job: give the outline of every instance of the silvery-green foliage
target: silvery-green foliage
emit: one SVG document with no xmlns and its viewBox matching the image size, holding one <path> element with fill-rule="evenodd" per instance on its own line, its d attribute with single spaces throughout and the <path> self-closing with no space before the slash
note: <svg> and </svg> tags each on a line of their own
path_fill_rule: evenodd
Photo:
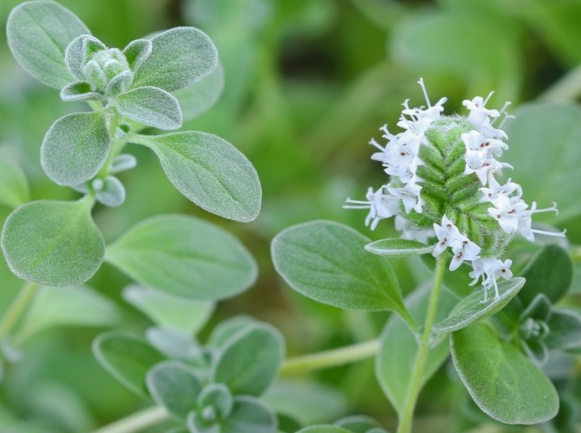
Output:
<svg viewBox="0 0 581 433">
<path fill-rule="evenodd" d="M 77 113 L 64 116 L 53 124 L 45 136 L 41 148 L 41 164 L 44 170 L 51 179 L 58 184 L 70 186 L 79 184 L 93 178 L 99 172 L 107 157 L 110 146 L 110 139 L 106 120 L 103 113 L 99 112 Z"/>
<path fill-rule="evenodd" d="M 432 253 L 434 245 L 427 245 L 416 241 L 398 238 L 394 238 L 392 239 L 384 239 L 373 242 L 365 246 L 365 250 L 375 254 L 392 258 L 397 258 L 409 256 L 413 256 Z"/>
<path fill-rule="evenodd" d="M 366 416 L 352 416 L 341 419 L 334 423 L 335 426 L 340 427 L 349 431 L 353 433 L 385 433 L 377 421 L 370 417 Z"/>
<path fill-rule="evenodd" d="M 128 154 L 121 154 L 114 159 L 109 170 L 109 174 L 115 174 L 132 169 L 132 168 L 136 167 L 137 163 L 135 156 Z"/>
<path fill-rule="evenodd" d="M 284 356 L 284 349 L 282 337 L 275 328 L 262 324 L 253 324 L 232 336 L 221 349 L 212 372 L 212 381 L 226 384 L 234 395 L 251 395 L 258 396 L 264 393 L 271 384 L 278 373 Z"/>
<path fill-rule="evenodd" d="M 126 196 L 125 188 L 119 179 L 113 176 L 108 176 L 103 179 L 95 179 L 92 183 L 92 187 L 95 192 L 95 197 L 97 201 L 106 206 L 115 207 L 122 205 L 124 203 Z"/>
<path fill-rule="evenodd" d="M 115 104 L 120 114 L 130 119 L 146 125 L 166 130 L 178 129 L 182 123 L 182 114 L 179 103 L 176 98 L 169 93 L 159 88 L 148 86 L 143 86 L 119 95 L 115 100 Z"/>
<path fill-rule="evenodd" d="M 107 248 L 105 259 L 144 285 L 172 294 L 202 300 L 214 300 L 230 297 L 250 287 L 255 281 L 257 274 L 255 261 L 243 245 L 233 235 L 210 223 L 191 217 L 176 215 L 166 215 L 151 218 L 138 224 Z"/>
<path fill-rule="evenodd" d="M 156 35 L 151 39 L 152 47 L 152 52 L 138 69 L 134 83 L 134 87 L 151 86 L 158 87 L 169 92 L 176 91 L 202 79 L 216 68 L 218 61 L 218 53 L 212 41 L 200 30 L 190 27 L 177 27 Z"/>
<path fill-rule="evenodd" d="M 404 304 L 396 276 L 388 261 L 383 258 L 365 251 L 364 247 L 371 241 L 349 227 L 329 221 L 314 221 L 289 228 L 277 235 L 271 244 L 272 255 L 276 270 L 292 288 L 315 300 L 341 308 L 372 311 L 392 310 L 398 313 L 414 328 L 415 324 Z"/>
<path fill-rule="evenodd" d="M 84 283 L 98 270 L 103 260 L 105 249 L 104 241 L 101 233 L 92 220 L 90 213 L 92 202 L 86 198 L 75 202 L 43 201 L 32 202 L 18 208 L 9 216 L 3 227 L 1 243 L 4 256 L 12 272 L 23 279 L 51 286 L 68 286 Z"/>
<path fill-rule="evenodd" d="M 129 136 L 127 140 L 147 146 L 156 153 L 166 174 L 175 187 L 189 199 L 204 209 L 225 218 L 246 222 L 254 220 L 260 211 L 262 196 L 260 182 L 256 170 L 244 155 L 228 142 L 214 135 L 200 132 L 189 131 L 149 137 L 138 135 Z"/>
<path fill-rule="evenodd" d="M 182 110 L 183 117 L 185 121 L 193 119 L 205 112 L 217 102 L 223 92 L 225 84 L 224 70 L 223 66 L 219 63 L 214 71 L 201 80 L 190 85 L 173 93 L 179 102 Z"/>
<path fill-rule="evenodd" d="M 7 206 L 11 208 L 15 208 L 26 203 L 29 199 L 29 189 L 26 177 L 19 165 L 15 161 L 8 159 L 0 158 L 0 205 Z"/>
<path fill-rule="evenodd" d="M 147 340 L 136 334 L 124 331 L 111 331 L 100 335 L 93 341 L 93 351 L 94 355 L 103 368 L 117 380 L 134 393 L 143 397 L 148 397 L 149 393 L 144 380 L 147 373 L 151 368 L 165 360 L 165 357 L 157 350 L 149 344 Z"/>
<path fill-rule="evenodd" d="M 54 2 L 46 1 L 38 2 L 25 2 L 16 7 L 10 14 L 7 24 L 7 38 L 8 44 L 14 56 L 23 67 L 33 76 L 45 84 L 54 88 L 61 89 L 73 80 L 66 66 L 64 53 L 68 45 L 79 35 L 90 35 L 90 31 L 81 20 L 68 10 Z"/>
<path fill-rule="evenodd" d="M 187 334 L 179 330 L 166 327 L 152 327 L 147 330 L 146 337 L 149 343 L 161 353 L 170 359 L 187 362 L 194 362 L 202 356 L 203 356 L 201 347 L 194 339 Z"/>
<path fill-rule="evenodd" d="M 199 301 L 187 298 L 180 297 L 148 288 L 134 285 L 125 288 L 122 293 L 124 300 L 131 304 L 136 308 L 149 317 L 156 325 L 180 330 L 190 335 L 196 333 L 206 322 L 214 311 L 215 303 L 210 301 Z"/>
</svg>

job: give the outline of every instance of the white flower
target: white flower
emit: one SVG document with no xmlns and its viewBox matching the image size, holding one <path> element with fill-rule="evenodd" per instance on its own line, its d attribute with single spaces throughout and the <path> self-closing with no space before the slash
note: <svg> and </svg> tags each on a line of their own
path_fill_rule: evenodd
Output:
<svg viewBox="0 0 581 433">
<path fill-rule="evenodd" d="M 500 111 L 493 109 L 487 109 L 485 106 L 488 102 L 494 92 L 491 92 L 485 100 L 479 96 L 476 97 L 471 100 L 464 100 L 463 104 L 469 111 L 468 119 L 472 124 L 478 128 L 483 124 L 490 123 L 489 118 L 496 118 L 500 116 Z"/>
<path fill-rule="evenodd" d="M 451 262 L 449 267 L 450 271 L 454 271 L 465 261 L 473 261 L 479 259 L 479 255 L 481 251 L 481 248 L 473 242 L 468 239 L 467 237 L 462 235 L 460 238 L 456 239 L 457 243 L 451 245 L 454 256 Z"/>
<path fill-rule="evenodd" d="M 497 161 L 493 158 L 488 158 L 486 155 L 479 151 L 467 150 L 465 158 L 466 162 L 466 166 L 464 174 L 468 174 L 475 173 L 483 186 L 487 184 L 495 173 L 501 173 L 503 168 L 513 168 L 510 164 Z"/>
<path fill-rule="evenodd" d="M 497 283 L 498 278 L 502 278 L 506 280 L 510 279 L 513 275 L 510 269 L 512 262 L 510 259 L 503 261 L 494 257 L 487 257 L 472 261 L 473 271 L 468 275 L 474 279 L 469 285 L 474 285 L 482 278 L 482 282 L 484 289 L 484 297 L 483 302 L 487 302 L 488 296 L 488 290 L 494 286 L 495 292 L 495 300 L 500 296 Z"/>
<path fill-rule="evenodd" d="M 504 231 L 509 234 L 513 234 L 517 232 L 520 220 L 524 218 L 530 218 L 530 211 L 526 211 L 528 205 L 523 200 L 519 200 L 513 203 L 510 200 L 502 202 L 499 199 L 503 196 L 499 196 L 497 200 L 497 205 L 501 205 L 498 207 L 488 208 L 488 214 L 497 220 Z"/>
<path fill-rule="evenodd" d="M 435 223 L 433 225 L 435 233 L 438 239 L 438 242 L 433 250 L 432 255 L 435 257 L 439 256 L 448 247 L 452 244 L 456 244 L 458 239 L 461 235 L 457 226 L 444 215 L 442 218 L 442 224 L 441 226 Z"/>
<path fill-rule="evenodd" d="M 401 236 L 402 239 L 413 240 L 426 244 L 427 244 L 429 240 L 435 236 L 434 230 L 430 228 L 419 228 L 413 224 L 408 220 L 401 215 L 395 215 L 395 228 L 402 233 Z"/>
<path fill-rule="evenodd" d="M 498 208 L 502 207 L 507 202 L 519 201 L 523 194 L 521 186 L 516 183 L 512 182 L 510 178 L 508 180 L 505 185 L 500 185 L 498 181 L 493 176 L 489 180 L 489 188 L 479 188 L 483 195 L 481 202 L 489 201 Z"/>
<path fill-rule="evenodd" d="M 461 138 L 466 146 L 467 150 L 481 152 L 487 157 L 501 157 L 503 150 L 508 149 L 508 145 L 501 140 L 485 137 L 481 132 L 474 130 L 467 133 L 461 134 Z"/>
<path fill-rule="evenodd" d="M 565 237 L 566 231 L 560 232 L 553 232 L 535 229 L 531 229 L 532 223 L 532 215 L 536 213 L 551 212 L 559 213 L 554 202 L 551 208 L 537 209 L 537 203 L 533 202 L 530 210 L 526 211 L 518 221 L 518 232 L 529 241 L 534 242 L 534 233 L 541 234 L 551 236 L 561 237 Z"/>
<path fill-rule="evenodd" d="M 388 185 L 387 188 L 390 194 L 402 200 L 406 213 L 410 213 L 412 209 L 421 214 L 424 201 L 420 195 L 422 187 L 416 183 L 420 180 L 414 175 L 403 188 L 395 188 Z"/>
<path fill-rule="evenodd" d="M 347 199 L 343 208 L 350 209 L 369 209 L 370 211 L 365 221 L 366 226 L 370 225 L 371 229 L 374 230 L 381 219 L 389 218 L 399 213 L 399 200 L 385 192 L 385 188 L 383 186 L 374 192 L 372 188 L 370 187 L 366 196 L 366 201 Z"/>
</svg>

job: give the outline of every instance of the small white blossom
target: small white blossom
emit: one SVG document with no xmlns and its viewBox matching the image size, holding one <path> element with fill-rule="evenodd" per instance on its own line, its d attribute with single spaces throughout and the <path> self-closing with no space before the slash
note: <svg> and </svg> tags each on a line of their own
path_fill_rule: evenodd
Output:
<svg viewBox="0 0 581 433">
<path fill-rule="evenodd" d="M 510 178 L 508 180 L 504 185 L 500 185 L 498 181 L 493 176 L 489 180 L 489 188 L 479 188 L 483 195 L 480 201 L 483 202 L 489 201 L 498 208 L 502 207 L 507 202 L 513 202 L 521 199 L 523 193 L 521 186 L 516 183 L 512 182 Z"/>
<path fill-rule="evenodd" d="M 365 225 L 374 230 L 381 219 L 389 218 L 399 213 L 399 200 L 385 192 L 385 187 L 382 187 L 374 192 L 371 186 L 368 190 L 365 201 L 359 200 L 353 200 L 348 198 L 343 208 L 350 209 L 369 209 L 370 211 L 365 221 Z"/>
<path fill-rule="evenodd" d="M 513 277 L 510 267 L 513 262 L 509 259 L 503 261 L 494 257 L 487 257 L 472 261 L 473 270 L 469 275 L 473 280 L 469 285 L 476 285 L 481 278 L 484 289 L 484 297 L 483 302 L 487 302 L 488 290 L 494 287 L 495 291 L 495 300 L 500 296 L 497 281 L 500 278 L 507 280 Z"/>
<path fill-rule="evenodd" d="M 420 180 L 414 175 L 403 188 L 396 188 L 389 186 L 386 186 L 390 194 L 402 200 L 406 213 L 410 213 L 412 209 L 419 213 L 422 213 L 422 207 L 425 201 L 421 198 L 420 194 L 422 187 L 417 182 Z"/>
<path fill-rule="evenodd" d="M 435 247 L 432 253 L 433 256 L 436 257 L 443 253 L 448 247 L 456 243 L 456 239 L 458 239 L 461 235 L 457 226 L 444 215 L 442 219 L 442 224 L 441 226 L 435 223 L 433 225 L 435 233 L 438 239 L 438 242 Z"/>
</svg>

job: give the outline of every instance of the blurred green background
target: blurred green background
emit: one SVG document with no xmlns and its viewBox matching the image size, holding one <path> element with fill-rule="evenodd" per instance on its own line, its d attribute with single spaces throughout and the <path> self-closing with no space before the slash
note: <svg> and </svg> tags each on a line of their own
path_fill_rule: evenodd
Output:
<svg viewBox="0 0 581 433">
<path fill-rule="evenodd" d="M 221 303 L 201 339 L 218 320 L 238 314 L 248 314 L 276 325 L 286 337 L 289 355 L 308 353 L 377 337 L 387 315 L 346 312 L 317 304 L 289 291 L 274 273 L 268 248 L 273 235 L 292 224 L 315 219 L 330 219 L 346 223 L 374 239 L 390 236 L 394 229 L 386 222 L 373 232 L 363 226 L 365 214 L 341 209 L 346 197 L 362 198 L 370 184 L 377 188 L 385 179 L 380 166 L 369 159 L 373 149 L 367 144 L 385 122 L 395 126 L 404 99 L 420 106 L 424 100 L 416 80 L 423 76 L 433 102 L 447 95 L 447 113 L 462 112 L 461 100 L 496 90 L 490 105 L 500 108 L 506 99 L 517 105 L 541 97 L 550 86 L 581 62 L 581 0 L 82 0 L 62 0 L 106 45 L 120 47 L 144 35 L 178 25 L 193 25 L 207 32 L 218 47 L 226 78 L 225 91 L 214 108 L 183 127 L 210 132 L 225 138 L 247 155 L 259 172 L 264 192 L 262 213 L 256 221 L 246 225 L 223 220 L 203 212 L 180 195 L 165 178 L 153 154 L 142 148 L 128 146 L 140 160 L 137 168 L 121 176 L 129 195 L 121 209 L 96 208 L 95 219 L 109 241 L 147 216 L 164 213 L 184 213 L 209 219 L 237 235 L 258 259 L 261 274 L 257 285 L 244 295 Z M 102 328 L 56 327 L 34 334 L 24 343 L 24 360 L 13 365 L 0 388 L 0 433 L 84 433 L 148 405 L 123 389 L 95 362 L 89 345 Z M 0 36 L 0 155 L 17 159 L 30 179 L 33 199 L 73 199 L 77 193 L 50 183 L 39 166 L 39 146 L 48 127 L 61 115 L 84 108 L 79 104 L 61 103 L 57 91 L 43 86 L 25 73 L 11 57 L 4 36 Z M 330 421 L 349 413 L 366 413 L 377 417 L 389 428 L 395 424 L 395 415 L 374 379 L 372 361 L 354 366 L 329 370 L 279 388 L 272 401 L 291 406 L 307 422 Z M 430 432 L 449 431 L 481 419 L 471 419 L 472 409 L 463 407 L 464 393 L 444 369 L 429 384 L 420 402 L 418 432 L 425 422 Z M 95 288 L 109 318 L 86 324 L 122 327 L 142 331 L 151 323 L 121 299 L 121 290 L 130 281 L 106 264 L 88 285 Z M 0 263 L 0 309 L 5 309 L 22 283 L 11 275 L 2 259 Z M 412 289 L 425 277 L 397 262 L 404 292 Z M 4 27 L 9 11 L 21 1 L 1 0 L 0 21 Z M 0 222 L 11 210 L 0 206 Z M 450 421 L 453 413 L 468 421 Z"/>
</svg>

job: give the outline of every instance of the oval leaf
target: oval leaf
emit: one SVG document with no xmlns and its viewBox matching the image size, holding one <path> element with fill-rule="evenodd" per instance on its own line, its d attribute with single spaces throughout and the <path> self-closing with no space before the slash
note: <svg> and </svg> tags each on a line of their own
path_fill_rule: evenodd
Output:
<svg viewBox="0 0 581 433">
<path fill-rule="evenodd" d="M 224 76 L 224 69 L 220 63 L 214 71 L 200 81 L 190 85 L 189 86 L 174 93 L 179 103 L 182 110 L 184 120 L 192 120 L 205 112 L 215 105 L 224 90 L 225 77 Z"/>
<path fill-rule="evenodd" d="M 515 278 L 498 283 L 499 294 L 498 298 L 492 299 L 485 303 L 482 302 L 482 294 L 478 289 L 460 301 L 447 318 L 434 325 L 433 331 L 439 333 L 447 333 L 457 331 L 470 325 L 478 321 L 493 315 L 506 306 L 518 293 L 524 285 L 526 280 L 523 278 Z"/>
<path fill-rule="evenodd" d="M 581 182 L 572 181 L 572 179 L 581 179 L 581 148 L 578 144 L 581 140 L 581 108 L 572 104 L 533 103 L 520 106 L 514 113 L 515 119 L 507 122 L 506 131 L 509 137 L 510 150 L 503 159 L 517 167 L 512 178 L 523 187 L 525 201 L 529 202 L 538 201 L 540 207 L 548 206 L 553 202 L 558 203 L 559 213 L 545 213 L 534 219 L 555 223 L 567 220 L 581 214 L 581 201 L 570 198 L 581 196 Z M 539 183 L 539 173 L 543 173 L 543 181 Z M 547 152 L 547 142 L 554 143 Z M 543 155 L 532 159 L 530 155 Z"/>
<path fill-rule="evenodd" d="M 126 273 L 140 283 L 155 289 L 176 295 L 203 300 L 216 300 L 233 296 L 253 285 L 257 275 L 257 267 L 251 255 L 237 239 L 225 231 L 214 225 L 196 218 L 176 215 L 167 215 L 150 218 L 138 224 L 107 249 L 106 260 Z"/>
<path fill-rule="evenodd" d="M 381 345 L 376 361 L 375 370 L 377 378 L 384 392 L 397 412 L 401 414 L 405 401 L 409 386 L 412 380 L 412 368 L 418 352 L 418 339 L 401 318 L 393 315 L 388 321 L 380 338 Z M 406 298 L 406 303 L 413 318 L 419 323 L 424 322 L 431 290 L 431 284 L 421 287 Z M 449 353 L 449 344 L 444 340 L 431 349 L 428 356 L 422 379 L 423 383 L 427 382 L 448 357 Z M 442 290 L 436 318 L 440 319 L 446 317 L 458 301 L 456 297 L 446 290 Z"/>
<path fill-rule="evenodd" d="M 97 174 L 107 158 L 110 146 L 110 140 L 104 114 L 97 112 L 77 113 L 64 116 L 56 121 L 48 131 L 41 146 L 41 164 L 48 177 L 59 185 L 73 186 L 91 179 Z"/>
<path fill-rule="evenodd" d="M 191 27 L 177 27 L 161 33 L 152 38 L 152 52 L 139 68 L 132 87 L 153 86 L 171 92 L 185 87 L 201 79 L 213 71 L 217 67 L 218 55 L 216 48 L 208 36 L 198 29 Z"/>
<path fill-rule="evenodd" d="M 91 202 L 85 199 L 75 202 L 43 201 L 32 202 L 17 209 L 8 217 L 3 228 L 1 244 L 7 263 L 14 274 L 23 279 L 50 286 L 69 286 L 83 283 L 93 276 L 102 263 L 105 249 L 102 235 L 90 216 Z"/>
<path fill-rule="evenodd" d="M 149 393 L 146 386 L 146 376 L 148 371 L 155 365 L 165 360 L 164 357 L 156 350 L 142 337 L 128 332 L 118 331 L 112 331 L 98 336 L 93 343 L 93 353 L 100 364 L 116 379 L 131 391 L 143 397 L 148 397 Z"/>
<path fill-rule="evenodd" d="M 236 397 L 234 400 L 234 405 L 231 413 L 228 418 L 221 423 L 220 433 L 272 433 L 276 431 L 277 425 L 277 421 L 275 415 L 262 403 L 258 400 L 250 397 Z"/>
<path fill-rule="evenodd" d="M 254 221 L 260 210 L 262 193 L 259 179 L 255 169 L 245 156 L 228 142 L 214 135 L 199 132 L 189 131 L 151 137 L 135 136 L 127 138 L 131 141 L 146 145 L 156 153 L 166 174 L 175 187 L 190 200 L 207 211 L 226 218 L 243 222 Z"/>
<path fill-rule="evenodd" d="M 198 396 L 202 390 L 202 385 L 193 372 L 185 365 L 181 363 L 172 361 L 168 361 L 155 366 L 147 373 L 147 385 L 151 395 L 156 402 L 164 407 L 172 414 L 181 419 L 185 420 L 190 412 L 197 407 L 197 400 Z"/>
<path fill-rule="evenodd" d="M 4 205 L 13 208 L 15 208 L 25 203 L 29 200 L 29 189 L 27 180 L 25 175 L 18 164 L 13 161 L 1 158 L 0 159 L 0 205 Z"/>
<path fill-rule="evenodd" d="M 214 367 L 212 374 L 213 382 L 226 384 L 233 395 L 249 395 L 260 396 L 269 386 L 278 374 L 284 355 L 283 339 L 280 334 L 275 328 L 262 324 L 251 325 L 251 326 L 231 340 L 222 349 Z"/>
<path fill-rule="evenodd" d="M 530 360 L 512 345 L 499 339 L 490 328 L 481 324 L 475 324 L 452 334 L 451 343 L 452 359 L 463 383 L 480 409 L 493 418 L 506 424 L 535 424 L 548 421 L 558 413 L 559 401 L 556 390 L 546 375 Z"/>
<path fill-rule="evenodd" d="M 137 286 L 129 286 L 123 290 L 122 294 L 124 299 L 145 314 L 156 324 L 160 326 L 178 329 L 190 335 L 194 334 L 207 322 L 214 310 L 215 302 L 199 301 L 175 296 L 148 288 Z"/>
<path fill-rule="evenodd" d="M 402 315 L 408 322 L 414 323 L 404 305 L 398 283 L 394 272 L 386 259 L 370 254 L 363 249 L 369 243 L 368 239 L 349 227 L 329 221 L 315 221 L 302 224 L 286 229 L 274 238 L 271 249 L 273 261 L 277 271 L 291 287 L 306 296 L 320 302 L 345 309 L 374 311 L 393 310 Z"/>
<path fill-rule="evenodd" d="M 182 124 L 182 114 L 180 106 L 176 98 L 169 93 L 161 89 L 154 87 L 147 86 L 137 88 L 116 97 L 115 102 L 120 114 L 130 119 L 148 126 L 155 127 L 164 130 L 171 130 L 180 128 Z"/>
<path fill-rule="evenodd" d="M 530 261 L 523 272 L 523 276 L 526 280 L 526 284 L 518 296 L 522 301 L 524 306 L 528 306 L 538 294 L 544 294 L 554 303 L 558 302 L 568 291 L 572 283 L 574 267 L 571 257 L 567 251 L 560 247 L 553 244 L 545 247 L 534 257 Z"/>
<path fill-rule="evenodd" d="M 317 425 L 319 426 L 314 426 L 308 427 L 303 429 L 296 433 L 351 433 L 351 432 L 342 428 L 336 426 L 328 425 Z"/>
<path fill-rule="evenodd" d="M 7 38 L 8 44 L 14 56 L 24 69 L 41 82 L 53 88 L 60 89 L 74 80 L 69 72 L 65 63 L 65 51 L 70 42 L 78 36 L 84 34 L 90 34 L 90 31 L 79 18 L 67 9 L 54 2 L 48 1 L 24 2 L 13 9 L 7 20 Z"/>
<path fill-rule="evenodd" d="M 385 239 L 373 242 L 365 246 L 366 250 L 374 254 L 395 258 L 418 255 L 428 254 L 432 252 L 435 246 L 431 245 L 427 245 L 416 241 L 397 238 L 393 239 Z"/>
<path fill-rule="evenodd" d="M 562 308 L 556 308 L 552 310 L 550 318 L 547 324 L 550 330 L 549 334 L 542 340 L 549 349 L 573 349 L 581 346 L 581 313 L 578 309 Z"/>
</svg>

